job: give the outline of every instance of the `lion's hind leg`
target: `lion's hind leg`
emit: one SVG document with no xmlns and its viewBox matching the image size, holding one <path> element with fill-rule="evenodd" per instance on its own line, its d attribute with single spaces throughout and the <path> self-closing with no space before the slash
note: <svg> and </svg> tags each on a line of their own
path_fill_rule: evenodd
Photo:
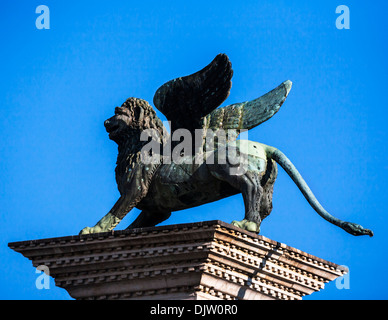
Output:
<svg viewBox="0 0 388 320">
<path fill-rule="evenodd" d="M 271 160 L 267 162 L 267 168 L 266 172 L 261 181 L 261 184 L 263 188 L 263 195 L 261 200 L 260 209 L 260 215 L 262 220 L 268 216 L 271 212 L 273 207 L 272 202 L 274 184 L 276 180 L 277 174 L 277 168 L 276 163 L 272 160 Z"/>
<path fill-rule="evenodd" d="M 245 216 L 243 220 L 239 221 L 233 220 L 232 224 L 248 231 L 259 233 L 262 219 L 261 220 L 260 209 L 263 193 L 263 189 L 260 183 L 261 176 L 258 173 L 249 171 L 240 177 L 241 192 L 243 197 L 245 208 Z"/>
<path fill-rule="evenodd" d="M 259 172 L 247 171 L 241 175 L 230 174 L 230 169 L 228 165 L 214 164 L 216 165 L 208 165 L 210 171 L 213 176 L 228 183 L 233 187 L 242 193 L 245 209 L 245 216 L 243 220 L 239 221 L 234 220 L 232 224 L 248 231 L 259 233 L 261 221 L 260 208 L 261 200 L 263 193 L 263 188 L 260 183 L 262 177 Z"/>
</svg>

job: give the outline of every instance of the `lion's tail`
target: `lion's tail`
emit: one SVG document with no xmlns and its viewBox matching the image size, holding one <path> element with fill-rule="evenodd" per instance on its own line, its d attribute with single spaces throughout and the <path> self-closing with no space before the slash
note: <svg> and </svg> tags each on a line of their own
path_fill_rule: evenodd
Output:
<svg viewBox="0 0 388 320">
<path fill-rule="evenodd" d="M 322 217 L 326 220 L 333 224 L 342 228 L 346 231 L 354 235 L 360 235 L 367 234 L 371 236 L 373 235 L 373 232 L 358 225 L 349 222 L 345 222 L 333 216 L 326 211 L 316 198 L 311 190 L 305 181 L 291 161 L 279 150 L 273 147 L 266 146 L 266 152 L 269 157 L 274 160 L 284 169 L 294 182 L 300 190 L 306 199 L 315 211 Z M 349 229 L 349 224 L 356 226 L 361 229 L 354 231 L 353 229 Z"/>
</svg>

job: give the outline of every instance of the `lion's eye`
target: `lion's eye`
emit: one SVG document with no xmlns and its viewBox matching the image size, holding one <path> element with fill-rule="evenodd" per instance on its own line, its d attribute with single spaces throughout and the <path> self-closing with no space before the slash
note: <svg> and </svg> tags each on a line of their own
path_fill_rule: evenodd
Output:
<svg viewBox="0 0 388 320">
<path fill-rule="evenodd" d="M 116 107 L 115 109 L 115 113 L 118 115 L 124 115 L 129 116 L 129 113 L 127 109 L 125 108 L 120 107 Z"/>
</svg>

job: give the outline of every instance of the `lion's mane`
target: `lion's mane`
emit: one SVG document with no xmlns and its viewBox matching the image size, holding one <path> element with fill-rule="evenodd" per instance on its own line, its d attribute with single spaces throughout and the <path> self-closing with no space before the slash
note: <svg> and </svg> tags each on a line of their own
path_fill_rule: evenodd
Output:
<svg viewBox="0 0 388 320">
<path fill-rule="evenodd" d="M 147 129 L 152 129 L 156 130 L 161 138 L 159 142 L 162 143 L 162 139 L 165 140 L 167 134 L 161 121 L 154 110 L 148 102 L 142 99 L 136 98 L 130 98 L 125 101 L 121 107 L 128 109 L 129 115 L 132 119 L 131 126 L 126 130 L 121 133 L 121 138 L 118 144 L 118 154 L 115 171 L 118 188 L 121 194 L 126 191 L 125 186 L 127 180 L 135 166 L 140 164 L 141 160 L 141 149 L 149 141 L 141 141 L 140 138 L 142 132 Z M 150 170 L 148 176 L 143 178 L 149 182 L 155 170 Z"/>
</svg>

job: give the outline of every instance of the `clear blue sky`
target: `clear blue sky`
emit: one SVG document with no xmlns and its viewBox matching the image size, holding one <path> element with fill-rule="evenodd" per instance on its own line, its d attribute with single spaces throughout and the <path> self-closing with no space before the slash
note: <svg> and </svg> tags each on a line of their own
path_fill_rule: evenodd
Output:
<svg viewBox="0 0 388 320">
<path fill-rule="evenodd" d="M 274 195 L 274 209 L 261 228 L 263 235 L 338 264 L 347 265 L 350 270 L 350 288 L 340 290 L 332 283 L 306 299 L 387 299 L 387 188 L 387 41 L 386 1 L 192 1 L 63 1 L 2 1 L 0 68 L 0 176 L 1 275 L 0 299 L 71 299 L 64 290 L 55 287 L 53 281 L 49 290 L 38 290 L 35 286 L 36 274 L 31 262 L 7 247 L 8 242 L 78 234 L 83 227 L 91 226 L 107 213 L 118 198 L 114 175 L 117 150 L 115 143 L 109 140 L 102 122 L 113 114 L 114 108 L 132 96 L 152 101 L 155 90 L 165 81 L 200 70 L 220 52 L 226 53 L 232 61 L 234 72 L 231 94 L 224 105 L 256 98 L 289 78 L 293 83 L 291 93 L 280 111 L 272 119 L 249 132 L 249 139 L 277 147 L 291 159 L 325 208 L 340 219 L 356 222 L 375 231 L 375 237 L 354 237 L 325 221 L 314 212 L 287 174 L 280 167 Z M 218 202 L 173 214 L 166 224 L 218 219 L 228 222 L 244 217 L 244 209 L 241 194 Z M 350 30 L 338 30 L 335 25 L 337 5 L 348 4 L 350 11 Z M 35 7 L 45 3 L 50 9 L 50 30 L 37 30 Z M 124 229 L 140 212 L 134 209 L 117 228 Z"/>
</svg>

